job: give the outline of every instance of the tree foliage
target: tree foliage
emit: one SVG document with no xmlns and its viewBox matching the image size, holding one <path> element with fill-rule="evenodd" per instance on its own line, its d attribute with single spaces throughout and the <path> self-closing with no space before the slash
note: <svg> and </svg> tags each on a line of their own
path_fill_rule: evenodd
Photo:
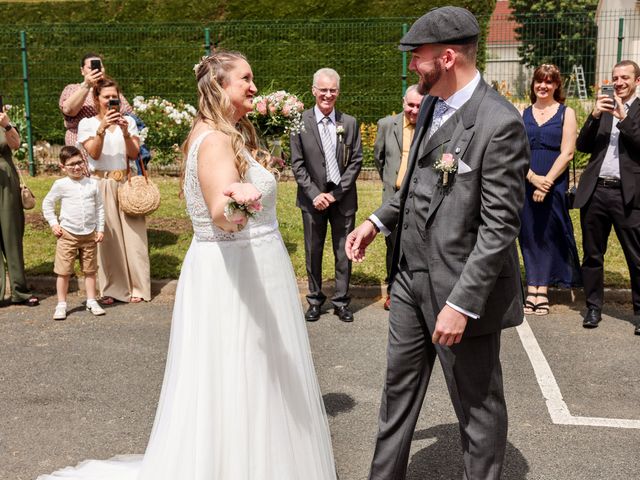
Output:
<svg viewBox="0 0 640 480">
<path fill-rule="evenodd" d="M 520 25 L 516 30 L 517 37 L 520 42 L 519 53 L 523 64 L 533 67 L 543 64 L 556 64 L 564 74 L 570 74 L 574 65 L 582 65 L 587 75 L 587 85 L 593 80 L 595 61 L 596 37 L 597 31 L 595 17 L 598 0 L 510 0 L 510 5 L 514 12 L 514 18 Z"/>
</svg>

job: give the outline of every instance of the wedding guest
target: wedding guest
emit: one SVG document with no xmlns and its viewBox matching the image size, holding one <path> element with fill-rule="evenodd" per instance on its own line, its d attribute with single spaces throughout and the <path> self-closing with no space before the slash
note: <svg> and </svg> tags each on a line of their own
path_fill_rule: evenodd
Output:
<svg viewBox="0 0 640 480">
<path fill-rule="evenodd" d="M 331 299 L 335 313 L 342 322 L 352 322 L 354 317 L 350 308 L 349 284 L 352 266 L 344 251 L 346 237 L 354 228 L 357 205 L 356 181 L 362 165 L 362 153 L 360 132 L 355 118 L 339 111 L 335 107 L 340 91 L 340 77 L 334 69 L 324 68 L 317 71 L 313 77 L 312 93 L 316 101 L 315 106 L 303 112 L 304 131 L 291 136 L 291 167 L 298 186 L 296 204 L 302 211 L 306 265 L 309 292 L 307 298 L 309 306 L 305 316 L 307 321 L 317 321 L 320 317 L 322 305 L 327 297 L 322 291 L 322 259 L 328 224 L 330 224 L 335 266 L 335 291 Z"/>
<path fill-rule="evenodd" d="M 18 131 L 11 123 L 9 116 L 1 109 L 0 114 L 0 233 L 1 237 L 0 246 L 1 250 L 0 261 L 0 301 L 4 300 L 6 279 L 5 268 L 5 260 L 9 274 L 11 294 L 11 302 L 32 306 L 36 306 L 40 303 L 28 287 L 25 272 L 23 252 L 23 239 L 25 220 L 21 197 L 19 174 L 12 158 L 12 151 L 20 148 L 21 140 Z"/>
<path fill-rule="evenodd" d="M 104 241 L 98 245 L 98 277 L 102 304 L 107 305 L 117 301 L 137 303 L 151 298 L 150 279 L 150 265 L 148 253 L 146 222 L 145 217 L 132 217 L 122 212 L 119 207 L 117 193 L 120 186 L 126 179 L 128 158 L 136 158 L 139 151 L 138 131 L 134 120 L 129 116 L 124 116 L 117 101 L 121 96 L 117 83 L 111 79 L 106 77 L 97 81 L 93 89 L 93 100 L 98 109 L 97 115 L 81 120 L 78 127 L 78 140 L 84 147 L 89 156 L 88 162 L 91 175 L 99 177 L 99 188 L 103 199 L 105 215 Z"/>
<path fill-rule="evenodd" d="M 82 59 L 80 65 L 80 72 L 83 78 L 82 83 L 75 83 L 67 85 L 62 92 L 59 101 L 59 107 L 63 114 L 66 131 L 65 138 L 65 144 L 68 145 L 76 146 L 79 122 L 84 118 L 89 118 L 94 116 L 99 112 L 94 102 L 94 96 L 90 94 L 96 83 L 105 77 L 105 71 L 104 64 L 101 57 L 94 53 L 87 53 Z M 122 113 L 128 113 L 132 112 L 132 108 L 124 97 L 120 94 L 121 108 Z M 92 61 L 94 66 L 99 66 L 100 68 L 92 68 Z"/>
<path fill-rule="evenodd" d="M 580 285 L 579 259 L 572 224 L 565 197 L 568 186 L 568 166 L 574 156 L 577 127 L 576 115 L 573 109 L 564 105 L 561 73 L 555 65 L 541 65 L 535 69 L 530 87 L 530 97 L 532 105 L 524 110 L 523 117 L 531 151 L 531 162 L 527 177 L 525 201 L 521 215 L 521 227 L 519 241 L 524 261 L 527 286 L 527 296 L 524 307 L 525 314 L 545 315 L 549 313 L 548 285 L 567 287 Z"/>
<path fill-rule="evenodd" d="M 640 68 L 635 61 L 623 60 L 614 66 L 612 73 L 613 92 L 609 95 L 602 92 L 598 95 L 593 110 L 586 120 L 578 136 L 577 149 L 592 155 L 581 177 L 575 200 L 575 207 L 580 209 L 584 256 L 582 266 L 587 311 L 583 321 L 583 328 L 596 328 L 601 320 L 601 313 L 604 302 L 604 257 L 611 228 L 615 230 L 626 259 L 630 275 L 632 299 L 636 335 L 640 335 L 640 105 L 636 92 L 640 84 Z"/>
<path fill-rule="evenodd" d="M 80 151 L 74 146 L 64 146 L 59 155 L 61 169 L 67 176 L 55 181 L 51 189 L 44 199 L 42 207 L 43 214 L 57 239 L 54 272 L 57 276 L 56 287 L 58 301 L 53 316 L 53 320 L 64 320 L 67 316 L 67 296 L 70 278 L 74 273 L 75 260 L 79 257 L 87 294 L 86 309 L 96 316 L 104 315 L 105 311 L 101 308 L 96 299 L 97 246 L 104 238 L 104 211 L 97 179 L 85 176 L 85 161 Z M 55 207 L 57 202 L 60 202 L 60 217 L 56 216 Z"/>
<path fill-rule="evenodd" d="M 415 126 L 423 96 L 418 90 L 418 85 L 411 85 L 407 89 L 403 98 L 403 112 L 396 115 L 385 117 L 377 123 L 377 134 L 374 146 L 374 161 L 383 183 L 382 201 L 384 202 L 392 197 L 399 189 L 405 176 L 408 163 L 409 152 L 415 131 Z M 385 237 L 386 249 L 386 272 L 387 294 L 384 304 L 384 310 L 390 310 L 390 276 L 393 251 L 395 243 L 395 230 L 389 235 Z"/>
</svg>

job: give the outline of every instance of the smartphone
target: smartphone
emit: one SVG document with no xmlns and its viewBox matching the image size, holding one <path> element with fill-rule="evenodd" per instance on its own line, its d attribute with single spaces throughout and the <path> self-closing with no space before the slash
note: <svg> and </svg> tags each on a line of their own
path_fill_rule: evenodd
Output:
<svg viewBox="0 0 640 480">
<path fill-rule="evenodd" d="M 121 103 L 120 104 L 120 99 L 109 99 L 108 106 L 109 110 L 114 110 L 119 111 Z"/>
<path fill-rule="evenodd" d="M 4 110 L 4 106 L 3 99 L 2 95 L 0 95 L 0 112 L 3 112 Z"/>
<path fill-rule="evenodd" d="M 90 62 L 90 66 L 92 71 L 95 70 L 102 70 L 102 66 L 101 61 L 100 59 L 91 59 Z"/>
<path fill-rule="evenodd" d="M 607 95 L 609 98 L 614 99 L 614 86 L 612 85 L 603 85 L 601 88 L 601 94 L 603 95 Z"/>
</svg>

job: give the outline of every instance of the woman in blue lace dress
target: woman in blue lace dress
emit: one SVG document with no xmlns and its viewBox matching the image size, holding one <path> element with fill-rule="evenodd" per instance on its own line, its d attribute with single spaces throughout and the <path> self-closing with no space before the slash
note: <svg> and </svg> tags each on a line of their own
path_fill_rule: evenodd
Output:
<svg viewBox="0 0 640 480">
<path fill-rule="evenodd" d="M 527 176 L 526 197 L 521 216 L 522 225 L 519 240 L 524 260 L 527 285 L 527 294 L 525 305 L 525 314 L 547 315 L 549 311 L 548 285 L 566 287 L 580 285 L 579 260 L 571 221 L 565 199 L 565 193 L 568 187 L 568 167 L 573 158 L 577 133 L 577 122 L 574 110 L 563 104 L 562 80 L 559 69 L 553 65 L 541 65 L 535 69 L 531 85 L 530 97 L 533 104 L 522 113 L 531 149 L 531 165 Z"/>
</svg>

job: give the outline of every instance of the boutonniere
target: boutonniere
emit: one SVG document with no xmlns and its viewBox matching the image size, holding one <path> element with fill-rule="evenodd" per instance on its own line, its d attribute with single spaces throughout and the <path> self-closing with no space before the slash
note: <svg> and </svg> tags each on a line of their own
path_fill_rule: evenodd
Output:
<svg viewBox="0 0 640 480">
<path fill-rule="evenodd" d="M 340 123 L 336 125 L 336 132 L 338 140 L 340 143 L 344 143 L 344 136 L 345 130 L 343 124 Z"/>
<path fill-rule="evenodd" d="M 453 175 L 457 171 L 458 163 L 452 153 L 443 153 L 440 158 L 434 163 L 433 167 L 436 171 L 441 172 L 441 184 L 443 187 L 447 187 L 449 183 L 449 177 Z"/>
</svg>

